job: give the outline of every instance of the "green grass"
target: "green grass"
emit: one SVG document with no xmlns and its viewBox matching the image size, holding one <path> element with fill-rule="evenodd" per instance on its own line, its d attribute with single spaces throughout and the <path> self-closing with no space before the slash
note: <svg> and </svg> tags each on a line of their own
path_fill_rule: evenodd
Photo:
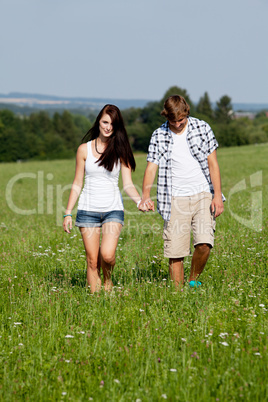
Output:
<svg viewBox="0 0 268 402">
<path fill-rule="evenodd" d="M 62 211 L 67 202 L 68 190 L 63 193 L 63 187 L 72 183 L 74 172 L 74 160 L 0 164 L 1 215 L 0 308 L 0 400 L 7 401 L 37 400 L 42 401 L 139 401 L 237 401 L 263 401 L 268 399 L 267 371 L 267 238 L 268 202 L 267 145 L 224 149 L 217 151 L 221 169 L 223 192 L 227 198 L 224 214 L 217 219 L 215 246 L 202 276 L 202 288 L 195 291 L 185 288 L 177 293 L 168 277 L 168 261 L 163 257 L 162 218 L 156 213 L 138 213 L 135 204 L 125 199 L 126 221 L 120 237 L 113 279 L 115 290 L 112 296 L 103 292 L 92 296 L 85 287 L 85 254 L 78 229 L 74 228 L 71 235 L 67 235 L 61 227 Z M 132 177 L 140 190 L 147 156 L 140 154 L 136 155 L 137 169 Z M 229 197 L 231 189 L 244 179 L 247 187 Z M 24 215 L 14 212 L 14 207 L 23 210 L 36 210 L 34 214 Z M 186 275 L 189 275 L 190 259 L 186 259 Z M 259 171 L 259 182 L 249 177 Z M 10 180 L 15 177 L 19 179 L 11 187 Z M 24 177 L 31 172 L 32 177 Z"/>
</svg>

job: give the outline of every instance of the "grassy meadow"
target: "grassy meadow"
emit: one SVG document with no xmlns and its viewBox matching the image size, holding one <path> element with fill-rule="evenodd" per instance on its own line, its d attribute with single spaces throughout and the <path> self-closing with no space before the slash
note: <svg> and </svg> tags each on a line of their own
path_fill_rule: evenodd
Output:
<svg viewBox="0 0 268 402">
<path fill-rule="evenodd" d="M 86 288 L 86 259 L 79 231 L 76 227 L 69 236 L 61 227 L 63 212 L 74 175 L 75 161 L 70 160 L 0 164 L 0 194 L 2 207 L 0 221 L 0 316 L 0 401 L 163 401 L 264 401 L 268 399 L 267 364 L 267 339 L 268 277 L 267 273 L 268 173 L 267 165 L 268 145 L 262 145 L 220 149 L 217 154 L 221 170 L 223 191 L 227 199 L 224 214 L 217 219 L 215 246 L 201 278 L 202 288 L 192 291 L 186 286 L 180 291 L 176 291 L 168 276 L 168 261 L 163 257 L 162 218 L 156 213 L 139 213 L 133 202 L 125 198 L 125 225 L 121 233 L 117 253 L 117 263 L 113 274 L 114 290 L 111 295 L 104 292 L 92 295 Z M 132 178 L 140 192 L 146 161 L 146 154 L 136 154 L 137 168 Z M 189 273 L 190 259 L 185 260 L 186 278 Z"/>
</svg>

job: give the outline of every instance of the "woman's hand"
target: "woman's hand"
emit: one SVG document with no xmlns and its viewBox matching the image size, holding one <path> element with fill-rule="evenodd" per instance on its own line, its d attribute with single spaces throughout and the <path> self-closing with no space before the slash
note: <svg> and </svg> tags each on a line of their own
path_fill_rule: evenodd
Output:
<svg viewBox="0 0 268 402">
<path fill-rule="evenodd" d="M 63 225 L 64 231 L 70 234 L 72 229 L 72 218 L 71 216 L 67 216 L 64 218 Z"/>
<path fill-rule="evenodd" d="M 139 210 L 145 212 L 150 211 L 148 210 L 152 210 L 154 212 L 155 208 L 154 210 L 154 201 L 151 200 L 151 198 L 149 198 L 145 200 L 143 199 L 142 199 L 139 205 Z"/>
</svg>

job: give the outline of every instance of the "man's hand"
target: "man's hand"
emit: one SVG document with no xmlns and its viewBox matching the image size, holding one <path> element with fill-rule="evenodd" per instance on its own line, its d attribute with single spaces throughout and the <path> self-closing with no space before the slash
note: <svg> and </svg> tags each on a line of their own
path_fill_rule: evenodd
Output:
<svg viewBox="0 0 268 402">
<path fill-rule="evenodd" d="M 214 188 L 214 197 L 211 204 L 211 211 L 213 214 L 215 218 L 220 215 L 221 215 L 224 210 L 221 191 L 221 183 L 220 172 L 218 163 L 217 159 L 216 150 L 215 150 L 208 156 L 207 160 L 212 183 Z"/>
<path fill-rule="evenodd" d="M 155 208 L 154 210 L 154 201 L 151 200 L 151 198 L 143 199 L 143 197 L 139 205 L 139 210 L 145 212 L 146 212 L 150 210 L 152 210 L 154 213 Z"/>
<path fill-rule="evenodd" d="M 221 196 L 217 197 L 215 196 L 212 201 L 211 206 L 211 211 L 215 218 L 222 214 L 224 210 L 224 205 Z"/>
<path fill-rule="evenodd" d="M 157 164 L 151 162 L 147 162 L 147 166 L 145 170 L 143 181 L 142 195 L 142 199 L 139 206 L 139 210 L 143 211 L 144 212 L 151 210 L 154 212 L 155 210 L 154 206 L 154 202 L 151 200 L 150 195 L 151 189 L 153 185 L 158 166 Z"/>
</svg>

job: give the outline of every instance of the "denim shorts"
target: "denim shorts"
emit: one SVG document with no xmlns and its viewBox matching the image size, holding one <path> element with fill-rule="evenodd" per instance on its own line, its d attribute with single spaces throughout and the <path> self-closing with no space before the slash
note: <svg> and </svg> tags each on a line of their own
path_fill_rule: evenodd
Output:
<svg viewBox="0 0 268 402">
<path fill-rule="evenodd" d="M 111 222 L 116 222 L 120 223 L 123 227 L 124 223 L 124 211 L 122 210 L 117 210 L 106 212 L 94 212 L 82 210 L 78 210 L 77 213 L 76 219 L 75 226 L 80 227 L 101 227 L 104 223 Z"/>
</svg>

